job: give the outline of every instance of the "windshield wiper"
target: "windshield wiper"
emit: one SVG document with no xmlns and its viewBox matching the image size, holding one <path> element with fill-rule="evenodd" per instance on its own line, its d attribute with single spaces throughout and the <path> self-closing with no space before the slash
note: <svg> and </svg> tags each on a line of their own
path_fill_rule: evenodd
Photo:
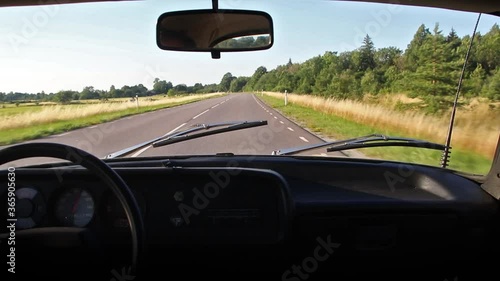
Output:
<svg viewBox="0 0 500 281">
<path fill-rule="evenodd" d="M 330 152 L 352 149 L 372 147 L 393 146 L 397 146 L 414 147 L 441 150 L 445 149 L 445 145 L 439 144 L 417 139 L 387 136 L 379 134 L 373 134 L 365 136 L 337 141 L 328 142 L 295 148 L 274 151 L 272 155 L 291 155 L 299 152 L 324 147 L 328 147 L 325 151 Z"/>
<path fill-rule="evenodd" d="M 119 157 L 123 156 L 150 145 L 154 147 L 158 147 L 192 139 L 227 132 L 249 128 L 266 125 L 268 124 L 266 120 L 262 121 L 241 121 L 229 122 L 206 124 L 195 124 L 191 128 L 166 135 L 132 146 L 110 154 L 105 157 L 107 159 Z M 217 127 L 224 127 L 216 130 L 209 130 Z M 194 132 L 205 130 L 205 132 L 197 133 Z"/>
<path fill-rule="evenodd" d="M 156 141 L 151 145 L 154 147 L 158 147 L 183 141 L 206 136 L 211 135 L 232 131 L 248 128 L 260 126 L 267 125 L 267 121 L 265 120 L 263 121 L 255 121 L 233 122 L 220 123 L 206 124 L 197 124 L 193 126 L 193 128 L 178 132 L 171 135 L 160 140 Z M 225 127 L 220 129 L 208 131 L 203 132 L 195 134 L 189 134 L 201 130 L 208 130 L 216 127 Z"/>
</svg>

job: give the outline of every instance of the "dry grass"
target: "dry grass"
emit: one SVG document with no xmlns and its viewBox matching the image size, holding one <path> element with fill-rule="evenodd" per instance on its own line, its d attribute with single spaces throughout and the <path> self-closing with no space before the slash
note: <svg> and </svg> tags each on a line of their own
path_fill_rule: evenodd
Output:
<svg viewBox="0 0 500 281">
<path fill-rule="evenodd" d="M 0 115 L 0 130 L 28 127 L 33 125 L 44 124 L 60 121 L 69 120 L 106 113 L 114 112 L 136 107 L 136 103 L 128 101 L 129 100 L 120 103 L 114 102 L 107 103 L 72 105 L 59 105 L 43 106 L 41 110 L 30 112 L 25 112 L 17 114 L 5 115 Z M 159 98 L 155 100 L 148 100 L 145 98 L 139 98 L 139 107 L 144 107 L 183 102 L 220 95 L 220 93 L 215 93 L 211 94 L 201 94 L 178 97 L 169 97 Z"/>
<path fill-rule="evenodd" d="M 377 128 L 384 128 L 400 132 L 404 135 L 426 139 L 441 143 L 445 142 L 449 121 L 449 114 L 438 116 L 427 115 L 415 110 L 409 110 L 404 112 L 398 111 L 394 107 L 398 101 L 408 103 L 418 103 L 419 99 L 410 99 L 403 95 L 389 96 L 380 97 L 380 103 L 354 101 L 350 100 L 339 100 L 308 95 L 288 94 L 288 101 L 295 104 L 312 108 L 321 112 L 334 115 Z M 457 111 L 456 121 L 453 133 L 452 146 L 476 152 L 490 158 L 495 148 L 498 140 L 500 127 L 500 112 L 496 104 L 496 109 L 492 109 L 490 104 L 483 101 L 475 101 L 470 103 L 470 107 L 464 107 Z M 267 92 L 267 95 L 283 99 L 283 94 Z"/>
</svg>

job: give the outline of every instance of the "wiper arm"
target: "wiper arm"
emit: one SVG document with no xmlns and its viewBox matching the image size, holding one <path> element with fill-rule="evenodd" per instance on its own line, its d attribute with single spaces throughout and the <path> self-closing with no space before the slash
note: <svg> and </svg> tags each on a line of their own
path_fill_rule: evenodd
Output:
<svg viewBox="0 0 500 281">
<path fill-rule="evenodd" d="M 151 145 L 154 147 L 159 147 L 171 144 L 188 140 L 221 133 L 238 130 L 260 126 L 267 125 L 267 121 L 266 120 L 262 121 L 254 121 L 232 122 L 209 124 L 197 124 L 192 128 L 182 131 L 173 134 L 160 140 L 156 141 Z M 193 134 L 189 134 L 201 130 L 208 130 L 215 127 L 225 127 L 220 129 L 207 131 L 199 133 Z"/>
<path fill-rule="evenodd" d="M 439 150 L 443 150 L 446 146 L 439 144 L 416 139 L 396 137 L 387 136 L 379 134 L 372 134 L 365 136 L 337 141 L 328 142 L 317 144 L 282 150 L 278 150 L 271 153 L 274 155 L 291 155 L 300 152 L 323 147 L 328 147 L 326 152 L 331 152 L 359 148 L 389 146 L 396 146 L 419 147 Z"/>
</svg>

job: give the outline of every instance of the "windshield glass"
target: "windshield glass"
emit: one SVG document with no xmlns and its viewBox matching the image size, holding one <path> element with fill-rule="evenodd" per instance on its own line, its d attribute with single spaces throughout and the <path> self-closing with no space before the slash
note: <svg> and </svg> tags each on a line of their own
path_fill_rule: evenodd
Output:
<svg viewBox="0 0 500 281">
<path fill-rule="evenodd" d="M 269 49 L 249 52 L 221 52 L 221 59 L 213 59 L 209 53 L 167 51 L 159 49 L 156 43 L 156 23 L 161 14 L 170 11 L 211 8 L 211 1 L 134 1 L 0 8 L 1 59 L 0 92 L 0 147 L 32 141 L 57 142 L 75 146 L 102 158 L 121 150 L 144 144 L 119 157 L 233 154 L 271 155 L 276 151 L 375 134 L 423 140 L 445 145 L 453 103 L 478 14 L 441 9 L 382 4 L 327 1 L 219 1 L 220 9 L 247 9 L 267 12 L 272 18 L 274 26 L 273 46 Z M 500 37 L 498 17 L 482 14 L 464 73 L 452 136 L 449 168 L 470 173 L 486 174 L 490 168 L 499 133 L 500 115 Z M 442 151 L 423 148 L 382 146 L 328 152 L 326 147 L 303 150 L 293 154 L 320 157 L 374 158 L 441 166 Z M 236 123 L 267 120 L 267 125 L 225 132 L 156 147 L 149 141 L 203 124 Z M 262 46 L 271 39 L 257 35 L 230 39 L 219 43 L 221 47 Z M 48 159 L 26 159 L 21 164 L 36 164 Z"/>
</svg>

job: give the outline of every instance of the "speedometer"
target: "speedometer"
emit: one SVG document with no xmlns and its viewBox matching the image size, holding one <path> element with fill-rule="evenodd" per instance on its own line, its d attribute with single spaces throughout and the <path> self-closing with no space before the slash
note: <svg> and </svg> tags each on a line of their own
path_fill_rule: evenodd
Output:
<svg viewBox="0 0 500 281">
<path fill-rule="evenodd" d="M 84 227 L 89 224 L 92 219 L 94 215 L 95 208 L 94 207 L 94 201 L 91 195 L 85 190 L 81 188 L 70 188 L 72 189 L 65 190 L 59 197 L 56 203 L 55 211 L 55 215 L 57 219 L 61 224 L 65 226 Z"/>
</svg>

